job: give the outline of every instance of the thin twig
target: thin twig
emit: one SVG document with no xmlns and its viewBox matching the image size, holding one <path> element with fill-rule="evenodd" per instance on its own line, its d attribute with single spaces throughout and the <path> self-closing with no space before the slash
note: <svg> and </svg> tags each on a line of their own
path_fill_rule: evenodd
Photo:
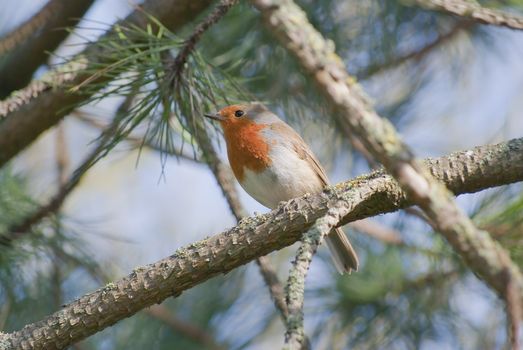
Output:
<svg viewBox="0 0 523 350">
<path fill-rule="evenodd" d="M 471 28 L 475 23 L 474 21 L 466 20 L 460 20 L 446 33 L 439 36 L 436 39 L 420 49 L 411 52 L 399 57 L 397 57 L 390 61 L 382 64 L 376 64 L 365 68 L 365 70 L 357 74 L 358 80 L 366 79 L 375 74 L 401 65 L 409 61 L 414 60 L 418 63 L 420 61 L 435 49 L 441 46 L 454 38 L 463 31 Z"/>
<path fill-rule="evenodd" d="M 130 135 L 126 135 L 124 140 L 133 146 L 133 148 L 140 148 L 145 147 L 154 151 L 167 154 L 174 157 L 183 159 L 192 162 L 196 164 L 202 164 L 203 162 L 200 158 L 195 158 L 194 154 L 188 152 L 181 149 L 163 148 L 152 142 L 144 139 L 143 137 L 137 137 Z M 108 125 L 88 116 L 86 113 L 79 111 L 75 111 L 73 114 L 81 121 L 97 129 L 104 130 Z"/>
<path fill-rule="evenodd" d="M 256 259 L 256 262 L 259 267 L 261 275 L 269 289 L 270 295 L 283 321 L 286 322 L 287 317 L 288 313 L 287 306 L 284 295 L 284 289 L 280 280 L 279 279 L 275 270 L 265 256 L 263 256 Z"/>
<path fill-rule="evenodd" d="M 229 10 L 231 8 L 239 1 L 237 0 L 221 0 L 219 4 L 214 9 L 195 29 L 192 33 L 190 37 L 186 40 L 184 45 L 177 55 L 175 59 L 169 63 L 169 68 L 167 71 L 173 72 L 170 78 L 173 84 L 178 81 L 185 67 L 187 61 L 201 37 L 211 26 L 221 20 Z"/>
<path fill-rule="evenodd" d="M 6 298 L 4 302 L 0 307 L 0 330 L 4 330 L 12 307 L 11 302 L 12 298 Z M 1 331 L 0 331 L 1 334 L 3 332 Z"/>
<path fill-rule="evenodd" d="M 506 274 L 507 281 L 507 285 L 505 299 L 506 303 L 507 325 L 509 342 L 512 350 L 520 350 L 520 340 L 519 331 L 521 323 L 522 311 L 522 301 L 518 293 L 518 287 L 516 283 L 512 278 L 512 274 L 508 270 Z"/>
<path fill-rule="evenodd" d="M 59 186 L 64 186 L 67 181 L 67 171 L 69 170 L 70 160 L 67 148 L 65 136 L 65 129 L 64 122 L 58 125 L 56 132 L 55 154 L 56 162 L 57 178 Z M 61 267 L 62 263 L 56 248 L 52 244 L 51 248 L 53 252 L 52 267 L 52 271 L 53 295 L 55 303 L 55 307 L 58 308 L 62 305 L 62 299 L 63 299 L 61 286 L 62 282 L 62 269 Z M 55 224 L 55 230 L 58 232 L 62 230 L 61 222 L 58 220 Z"/>
<path fill-rule="evenodd" d="M 350 223 L 349 226 L 354 229 L 369 236 L 379 240 L 385 243 L 395 245 L 402 245 L 404 242 L 401 235 L 398 231 L 380 224 L 373 220 L 369 219 L 364 219 L 366 220 L 361 220 Z"/>
<path fill-rule="evenodd" d="M 181 320 L 172 316 L 172 312 L 163 305 L 154 305 L 144 311 L 149 315 L 163 322 L 173 330 L 184 335 L 186 337 L 202 345 L 207 349 L 211 349 L 216 350 L 225 349 L 225 347 L 217 343 L 215 339 L 205 330 L 193 324 Z"/>
<path fill-rule="evenodd" d="M 409 214 L 413 216 L 417 217 L 427 222 L 430 226 L 434 227 L 435 225 L 429 217 L 422 211 L 418 208 L 414 206 L 412 207 L 406 208 L 404 211 Z"/>
<path fill-rule="evenodd" d="M 291 269 L 286 286 L 286 300 L 288 312 L 288 316 L 286 322 L 285 349 L 293 350 L 304 349 L 309 349 L 310 345 L 305 334 L 303 322 L 304 317 L 303 310 L 305 287 L 305 280 L 313 257 L 324 238 L 339 222 L 341 215 L 333 208 L 328 211 L 326 215 L 318 219 L 312 227 L 304 234 Z"/>
</svg>

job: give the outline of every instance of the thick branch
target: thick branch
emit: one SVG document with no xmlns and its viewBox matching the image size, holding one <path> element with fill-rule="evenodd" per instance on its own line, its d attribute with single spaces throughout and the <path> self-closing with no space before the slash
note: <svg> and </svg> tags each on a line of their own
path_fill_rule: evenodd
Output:
<svg viewBox="0 0 523 350">
<path fill-rule="evenodd" d="M 73 85 L 81 83 L 86 78 L 85 74 L 80 77 L 79 72 L 82 68 L 95 68 L 103 54 L 103 49 L 95 44 L 87 47 L 79 57 L 80 64 L 76 62 L 66 69 L 68 73 L 64 77 L 63 68 L 61 73 L 51 73 L 42 81 L 34 81 L 26 88 L 13 94 L 6 100 L 0 102 L 0 167 L 37 138 L 41 133 L 54 125 L 71 111 L 79 103 L 90 97 L 85 93 L 68 93 L 66 85 Z M 132 24 L 145 29 L 148 22 L 148 15 L 152 15 L 164 24 L 171 30 L 176 30 L 192 20 L 210 4 L 211 0 L 184 0 L 180 1 L 168 0 L 148 0 L 142 5 L 142 9 L 137 9 L 124 20 L 127 25 Z M 106 36 L 114 32 L 110 30 Z"/>
<path fill-rule="evenodd" d="M 11 92 L 27 85 L 36 69 L 45 62 L 48 56 L 47 52 L 53 52 L 69 33 L 65 27 L 74 27 L 92 4 L 95 0 L 78 0 L 72 2 L 68 0 L 50 0 L 39 12 L 15 30 L 0 40 L 0 56 L 4 56 L 0 60 L 0 74 L 2 81 L 0 88 L 0 99 L 5 98 Z"/>
<path fill-rule="evenodd" d="M 479 23 L 506 27 L 519 30 L 523 29 L 523 17 L 518 15 L 505 12 L 493 9 L 489 9 L 482 6 L 474 0 L 416 0 L 415 2 L 420 6 L 432 10 L 440 11 L 446 13 L 475 21 Z"/>
<path fill-rule="evenodd" d="M 49 349 L 63 348 L 88 336 L 102 330 L 150 305 L 158 303 L 171 296 L 176 296 L 216 275 L 226 273 L 243 264 L 294 243 L 319 218 L 325 215 L 330 208 L 346 208 L 347 214 L 342 217 L 341 224 L 404 208 L 412 204 L 391 177 L 380 170 L 328 188 L 321 193 L 292 200 L 268 214 L 244 219 L 237 227 L 181 249 L 171 256 L 155 263 L 136 269 L 127 277 L 84 296 L 43 320 L 26 326 L 21 330 L 3 336 L 3 341 L 20 348 Z M 517 139 L 502 144 L 486 146 L 440 158 L 427 160 L 426 164 L 433 175 L 443 182 L 456 194 L 474 192 L 490 187 L 503 185 L 523 180 L 523 139 Z"/>
<path fill-rule="evenodd" d="M 510 279 L 519 290 L 523 294 L 523 276 L 518 266 L 513 263 L 507 251 L 491 238 L 487 232 L 477 229 L 472 222 L 457 205 L 450 191 L 432 176 L 414 156 L 409 147 L 402 141 L 391 123 L 377 114 L 360 88 L 347 73 L 343 62 L 336 54 L 332 42 L 327 41 L 309 22 L 305 13 L 291 0 L 280 1 L 264 0 L 253 0 L 254 5 L 261 11 L 266 25 L 277 37 L 280 41 L 297 59 L 302 68 L 313 77 L 319 89 L 337 111 L 338 122 L 346 135 L 356 134 L 370 153 L 391 173 L 415 204 L 423 210 L 436 230 L 441 233 L 472 270 L 476 273 L 503 298 L 506 294 L 507 284 L 506 274 L 510 273 Z"/>
</svg>

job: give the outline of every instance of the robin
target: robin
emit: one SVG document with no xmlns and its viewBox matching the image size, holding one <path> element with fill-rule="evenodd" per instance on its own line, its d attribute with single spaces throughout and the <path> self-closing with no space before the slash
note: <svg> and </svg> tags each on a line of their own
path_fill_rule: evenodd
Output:
<svg viewBox="0 0 523 350">
<path fill-rule="evenodd" d="M 321 191 L 329 182 L 324 170 L 310 149 L 300 136 L 287 124 L 261 104 L 257 103 L 239 105 L 232 105 L 224 108 L 215 114 L 205 114 L 206 117 L 219 121 L 222 128 L 227 147 L 228 158 L 234 174 L 242 187 L 246 192 L 263 205 L 271 209 L 276 208 L 280 202 L 289 200 L 303 195 L 307 193 L 315 193 Z M 335 228 L 326 238 L 327 245 L 330 250 L 335 266 L 340 273 L 348 273 L 358 269 L 358 258 L 352 246 L 344 233 L 340 228 Z"/>
</svg>

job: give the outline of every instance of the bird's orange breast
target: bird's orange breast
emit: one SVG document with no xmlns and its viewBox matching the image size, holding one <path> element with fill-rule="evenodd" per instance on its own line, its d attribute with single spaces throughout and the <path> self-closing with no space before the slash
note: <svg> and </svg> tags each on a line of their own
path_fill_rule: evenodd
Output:
<svg viewBox="0 0 523 350">
<path fill-rule="evenodd" d="M 227 151 L 230 164 L 233 171 L 236 177 L 241 183 L 244 178 L 246 168 L 255 172 L 260 172 L 266 169 L 271 163 L 269 156 L 269 145 L 265 140 L 261 132 L 268 125 L 257 124 L 249 120 L 238 120 L 232 123 L 225 123 L 228 125 L 222 125 L 227 145 Z"/>
</svg>

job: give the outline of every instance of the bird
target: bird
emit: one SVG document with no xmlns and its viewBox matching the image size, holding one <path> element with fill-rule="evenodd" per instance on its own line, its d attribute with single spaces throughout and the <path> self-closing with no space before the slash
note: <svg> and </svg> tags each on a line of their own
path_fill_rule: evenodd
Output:
<svg viewBox="0 0 523 350">
<path fill-rule="evenodd" d="M 253 103 L 229 105 L 221 109 L 216 113 L 205 113 L 205 117 L 218 121 L 222 129 L 226 145 L 229 162 L 235 176 L 242 188 L 252 197 L 264 206 L 270 209 L 276 209 L 281 202 L 290 200 L 306 194 L 320 192 L 329 182 L 325 171 L 306 143 L 294 129 L 269 110 L 265 105 L 257 102 Z M 326 242 L 331 254 L 336 269 L 342 274 L 357 271 L 359 263 L 357 255 L 346 235 L 341 228 L 335 228 L 326 236 Z"/>
</svg>

